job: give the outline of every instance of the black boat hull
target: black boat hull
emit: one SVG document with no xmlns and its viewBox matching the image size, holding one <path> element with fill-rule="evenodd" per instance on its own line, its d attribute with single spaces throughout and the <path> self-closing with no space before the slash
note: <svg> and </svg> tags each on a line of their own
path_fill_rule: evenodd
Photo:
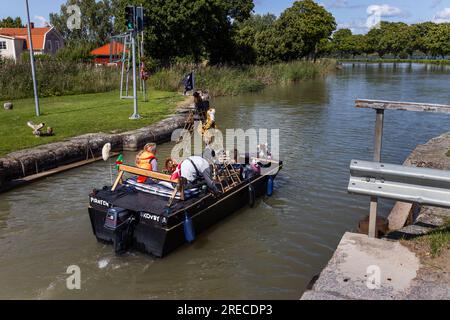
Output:
<svg viewBox="0 0 450 320">
<path fill-rule="evenodd" d="M 191 218 L 197 236 L 213 225 L 242 208 L 246 206 L 251 206 L 255 199 L 266 194 L 269 176 L 261 176 L 252 181 L 243 184 L 235 190 L 224 195 L 218 198 L 208 197 L 189 207 L 186 210 Z M 130 241 L 130 245 L 128 249 L 135 250 L 161 258 L 167 255 L 187 242 L 184 229 L 184 212 L 180 212 L 168 225 L 161 225 L 161 217 L 150 214 L 135 213 L 138 218 L 135 223 Z M 95 208 L 91 205 L 89 209 L 90 218 L 94 234 L 99 242 L 114 244 L 116 235 L 114 231 L 105 228 L 105 220 L 107 216 L 107 208 Z M 275 175 L 270 177 L 274 179 Z"/>
</svg>

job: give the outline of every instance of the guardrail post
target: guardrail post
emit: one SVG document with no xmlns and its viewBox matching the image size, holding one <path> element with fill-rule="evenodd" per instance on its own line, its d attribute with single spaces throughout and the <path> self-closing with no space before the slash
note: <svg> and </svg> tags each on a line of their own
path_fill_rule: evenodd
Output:
<svg viewBox="0 0 450 320">
<path fill-rule="evenodd" d="M 377 109 L 376 112 L 375 136 L 374 151 L 374 162 L 380 162 L 381 160 L 382 140 L 383 136 L 384 116 L 384 109 Z M 377 211 L 378 207 L 378 197 L 371 197 L 370 207 L 369 228 L 369 232 L 368 236 L 374 238 L 376 237 Z"/>
</svg>

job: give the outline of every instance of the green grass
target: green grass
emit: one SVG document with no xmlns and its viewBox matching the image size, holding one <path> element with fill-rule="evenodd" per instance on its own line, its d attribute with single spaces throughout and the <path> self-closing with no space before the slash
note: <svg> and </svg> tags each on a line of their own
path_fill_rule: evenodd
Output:
<svg viewBox="0 0 450 320">
<path fill-rule="evenodd" d="M 354 62 L 375 63 L 414 63 L 429 64 L 446 65 L 450 65 L 450 60 L 441 60 L 421 59 L 339 59 L 339 62 Z"/>
<path fill-rule="evenodd" d="M 448 219 L 443 226 L 422 237 L 417 240 L 422 242 L 429 248 L 430 252 L 433 257 L 439 256 L 443 249 L 450 249 L 450 219 Z"/>
<path fill-rule="evenodd" d="M 212 96 L 238 95 L 243 93 L 260 91 L 269 85 L 278 84 L 286 84 L 306 80 L 325 75 L 336 68 L 336 61 L 331 59 L 322 59 L 315 63 L 311 61 L 298 61 L 268 65 L 258 66 L 259 65 L 234 67 L 226 66 L 211 66 L 201 67 L 196 70 L 196 87 L 202 89 L 207 89 Z M 152 76 L 149 81 L 151 86 L 160 90 L 175 91 L 181 90 L 180 80 L 184 77 L 184 75 L 192 70 L 190 66 L 182 65 L 175 65 L 173 67 L 161 70 Z"/>
<path fill-rule="evenodd" d="M 146 126 L 161 120 L 173 111 L 177 103 L 184 98 L 175 93 L 169 92 L 150 90 L 150 97 L 149 102 L 143 102 L 141 97 L 139 103 L 139 112 L 143 119 L 139 120 L 128 120 L 133 112 L 133 100 L 119 100 L 119 92 L 113 92 L 66 96 L 42 98 L 40 102 L 41 106 L 41 117 L 35 117 L 34 99 L 15 100 L 13 111 L 0 110 L 0 157 L 10 152 L 43 144 L 59 141 L 63 139 L 88 133 L 108 132 L 122 132 Z M 51 137 L 43 137 L 37 138 L 32 135 L 32 130 L 25 124 L 30 120 L 38 124 L 42 122 L 54 129 L 55 135 Z M 2 107 L 4 101 L 0 101 Z"/>
</svg>

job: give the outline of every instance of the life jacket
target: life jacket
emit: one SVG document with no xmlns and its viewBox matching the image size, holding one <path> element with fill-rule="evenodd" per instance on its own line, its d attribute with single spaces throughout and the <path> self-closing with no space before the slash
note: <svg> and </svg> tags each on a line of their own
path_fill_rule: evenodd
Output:
<svg viewBox="0 0 450 320">
<path fill-rule="evenodd" d="M 143 152 L 139 153 L 136 159 L 136 166 L 139 168 L 150 171 L 153 171 L 152 164 L 150 163 L 154 160 L 158 160 L 157 159 L 154 154 L 147 151 L 141 151 Z M 138 183 L 144 183 L 147 181 L 147 177 L 141 176 L 139 176 L 137 180 Z"/>
</svg>

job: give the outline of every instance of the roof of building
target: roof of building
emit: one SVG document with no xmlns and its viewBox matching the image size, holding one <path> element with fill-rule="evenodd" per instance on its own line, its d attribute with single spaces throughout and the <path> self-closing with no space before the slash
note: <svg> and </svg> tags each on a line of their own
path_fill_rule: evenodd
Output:
<svg viewBox="0 0 450 320">
<path fill-rule="evenodd" d="M 32 28 L 31 30 L 33 45 L 33 49 L 38 50 L 44 50 L 44 43 L 46 34 L 54 28 L 52 27 L 40 27 L 38 28 Z M 27 44 L 27 48 L 29 48 L 28 37 L 28 28 L 0 28 L 0 35 L 8 36 L 15 39 L 21 39 L 25 40 Z"/>
<path fill-rule="evenodd" d="M 90 54 L 94 56 L 103 56 L 118 55 L 122 54 L 124 49 L 124 45 L 121 43 L 113 41 L 113 42 L 104 45 L 96 49 L 92 50 Z"/>
</svg>

